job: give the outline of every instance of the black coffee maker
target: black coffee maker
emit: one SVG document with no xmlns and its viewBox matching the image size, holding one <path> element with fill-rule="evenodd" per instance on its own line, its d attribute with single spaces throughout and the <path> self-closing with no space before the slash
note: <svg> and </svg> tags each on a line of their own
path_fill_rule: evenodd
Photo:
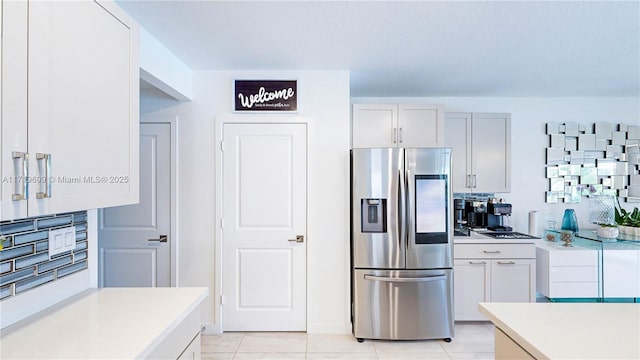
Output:
<svg viewBox="0 0 640 360">
<path fill-rule="evenodd" d="M 467 222 L 467 226 L 471 228 L 487 228 L 487 221 L 486 202 L 478 200 L 465 200 L 465 211 Z"/>
<path fill-rule="evenodd" d="M 510 216 L 512 213 L 512 205 L 507 203 L 499 203 L 489 202 L 487 206 L 487 229 L 494 231 L 512 231 L 512 227 L 506 226 L 504 220 L 506 216 Z"/>
</svg>

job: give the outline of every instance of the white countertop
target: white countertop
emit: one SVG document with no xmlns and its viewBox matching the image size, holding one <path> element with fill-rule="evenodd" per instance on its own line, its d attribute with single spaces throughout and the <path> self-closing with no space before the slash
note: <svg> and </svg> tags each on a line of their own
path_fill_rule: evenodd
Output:
<svg viewBox="0 0 640 360">
<path fill-rule="evenodd" d="M 540 239 L 535 240 L 536 247 L 550 251 L 564 251 L 568 252 L 579 251 L 593 251 L 597 250 L 594 242 L 594 247 L 590 248 L 581 246 L 580 245 L 564 246 L 564 243 L 560 242 L 556 242 L 548 241 Z"/>
<path fill-rule="evenodd" d="M 2 330 L 0 355 L 2 359 L 19 358 L 96 359 L 94 358 L 127 359 L 146 357 L 188 315 L 201 304 L 208 295 L 208 288 L 105 288 L 88 290 L 63 302 Z"/>
<path fill-rule="evenodd" d="M 640 304 L 628 303 L 479 303 L 479 310 L 485 315 L 499 328 L 536 359 L 640 359 Z"/>
<path fill-rule="evenodd" d="M 540 239 L 498 239 L 483 235 L 480 233 L 475 231 L 471 231 L 469 236 L 454 236 L 454 244 L 474 244 L 481 243 L 485 244 L 489 243 L 494 244 L 510 244 L 517 243 L 519 244 L 534 243 Z"/>
</svg>

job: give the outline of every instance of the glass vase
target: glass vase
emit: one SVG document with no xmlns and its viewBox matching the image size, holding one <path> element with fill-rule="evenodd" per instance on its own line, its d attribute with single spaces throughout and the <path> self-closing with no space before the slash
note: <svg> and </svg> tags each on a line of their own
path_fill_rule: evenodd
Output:
<svg viewBox="0 0 640 360">
<path fill-rule="evenodd" d="M 589 201 L 589 222 L 597 224 L 615 224 L 615 197 L 610 195 L 591 195 Z"/>
<path fill-rule="evenodd" d="M 570 230 L 574 232 L 578 232 L 578 224 L 576 215 L 574 209 L 566 209 L 564 213 L 563 219 L 562 222 L 561 230 Z"/>
</svg>

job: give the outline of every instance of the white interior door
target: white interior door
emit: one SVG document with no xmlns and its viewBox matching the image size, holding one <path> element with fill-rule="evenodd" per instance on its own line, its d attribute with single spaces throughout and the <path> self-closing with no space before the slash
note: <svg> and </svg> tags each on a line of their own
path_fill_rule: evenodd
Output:
<svg viewBox="0 0 640 360">
<path fill-rule="evenodd" d="M 306 153 L 306 124 L 223 124 L 223 227 L 222 231 L 223 265 L 223 331 L 306 331 Z"/>
<path fill-rule="evenodd" d="M 140 128 L 140 204 L 102 209 L 99 213 L 99 285 L 103 287 L 150 287 L 171 285 L 171 220 L 171 125 L 167 123 L 159 124 L 141 123 Z"/>
</svg>

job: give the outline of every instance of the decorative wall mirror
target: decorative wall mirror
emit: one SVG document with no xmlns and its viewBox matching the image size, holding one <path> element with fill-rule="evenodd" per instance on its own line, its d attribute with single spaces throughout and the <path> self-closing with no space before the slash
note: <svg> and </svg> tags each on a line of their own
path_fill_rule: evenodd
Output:
<svg viewBox="0 0 640 360">
<path fill-rule="evenodd" d="M 546 133 L 549 137 L 549 143 L 546 149 L 546 176 L 549 180 L 549 188 L 546 194 L 546 203 L 580 203 L 583 196 L 594 195 L 612 195 L 623 199 L 627 202 L 640 202 L 640 127 L 621 124 L 615 125 L 608 123 L 596 123 L 591 126 L 586 126 L 575 123 L 546 123 Z"/>
</svg>

